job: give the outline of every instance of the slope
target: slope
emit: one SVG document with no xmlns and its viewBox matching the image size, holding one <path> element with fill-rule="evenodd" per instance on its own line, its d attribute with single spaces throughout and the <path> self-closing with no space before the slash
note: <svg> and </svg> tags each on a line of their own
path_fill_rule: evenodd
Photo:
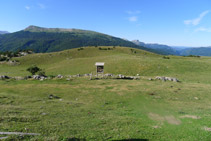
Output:
<svg viewBox="0 0 211 141">
<path fill-rule="evenodd" d="M 0 36 L 0 51 L 16 51 L 22 49 L 31 49 L 36 52 L 54 52 L 74 48 L 85 46 L 122 46 L 133 47 L 148 50 L 150 50 L 143 47 L 138 46 L 129 41 L 124 40 L 119 38 L 96 32 L 92 31 L 75 29 L 71 29 L 49 28 L 45 28 L 34 26 L 30 26 L 24 30 L 17 32 L 4 35 Z"/>
<path fill-rule="evenodd" d="M 105 62 L 105 73 L 109 73 L 129 75 L 134 75 L 139 74 L 142 76 L 169 76 L 176 77 L 183 81 L 191 81 L 198 82 L 199 80 L 207 83 L 211 82 L 211 76 L 209 75 L 211 71 L 211 65 L 209 57 L 202 57 L 198 58 L 194 57 L 190 57 L 170 56 L 170 59 L 164 59 L 163 56 L 155 54 L 142 50 L 123 47 L 85 47 L 82 49 L 74 49 L 66 50 L 61 52 L 49 53 L 43 53 L 35 54 L 13 59 L 20 61 L 20 65 L 14 65 L 1 64 L 0 75 L 19 76 L 25 76 L 30 74 L 25 69 L 34 64 L 46 70 L 47 75 L 56 75 L 60 74 L 65 75 L 82 74 L 94 72 L 95 74 L 95 62 Z M 197 75 L 200 73 L 202 75 Z"/>
</svg>

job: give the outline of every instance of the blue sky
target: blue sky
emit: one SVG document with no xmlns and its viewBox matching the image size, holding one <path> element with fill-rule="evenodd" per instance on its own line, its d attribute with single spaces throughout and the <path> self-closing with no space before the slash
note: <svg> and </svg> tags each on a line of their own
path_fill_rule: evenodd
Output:
<svg viewBox="0 0 211 141">
<path fill-rule="evenodd" d="M 139 40 L 148 43 L 157 43 L 178 46 L 211 46 L 211 0 L 0 0 L 0 30 L 5 30 L 11 32 L 15 32 L 23 29 L 30 25 L 34 25 L 43 27 L 73 28 L 92 30 L 123 38 L 130 40 L 138 39 Z"/>
</svg>

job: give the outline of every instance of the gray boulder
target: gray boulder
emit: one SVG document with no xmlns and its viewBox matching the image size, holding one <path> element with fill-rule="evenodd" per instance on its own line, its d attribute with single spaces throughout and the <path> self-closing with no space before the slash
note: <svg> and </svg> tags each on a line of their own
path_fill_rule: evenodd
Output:
<svg viewBox="0 0 211 141">
<path fill-rule="evenodd" d="M 0 78 L 0 80 L 10 79 L 10 77 L 5 75 L 1 75 Z"/>
<path fill-rule="evenodd" d="M 65 77 L 60 74 L 56 76 L 58 77 L 57 78 L 61 79 L 61 78 Z"/>
<path fill-rule="evenodd" d="M 158 76 L 154 79 L 162 80 L 163 81 L 167 81 L 180 82 L 177 78 L 169 77 L 162 77 Z"/>
<path fill-rule="evenodd" d="M 41 81 L 45 79 L 47 79 L 47 77 L 38 75 L 34 75 L 31 77 L 35 80 L 41 80 Z"/>
</svg>

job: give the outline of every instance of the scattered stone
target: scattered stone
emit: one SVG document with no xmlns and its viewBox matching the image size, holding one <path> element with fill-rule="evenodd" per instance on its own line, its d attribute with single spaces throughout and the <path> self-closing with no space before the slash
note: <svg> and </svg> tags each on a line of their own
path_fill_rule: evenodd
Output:
<svg viewBox="0 0 211 141">
<path fill-rule="evenodd" d="M 153 79 L 151 78 L 147 79 L 150 81 L 153 81 Z"/>
<path fill-rule="evenodd" d="M 19 63 L 14 60 L 10 60 L 6 63 L 10 65 L 15 65 Z"/>
<path fill-rule="evenodd" d="M 26 77 L 22 77 L 18 76 L 13 78 L 16 80 L 24 80 L 25 78 Z"/>
<path fill-rule="evenodd" d="M 41 113 L 41 115 L 47 115 L 47 113 Z"/>
<path fill-rule="evenodd" d="M 32 78 L 32 76 L 25 76 L 24 79 L 26 80 Z"/>
<path fill-rule="evenodd" d="M 61 97 L 55 96 L 52 94 L 51 94 L 47 97 L 50 99 L 61 99 L 59 98 Z"/>
<path fill-rule="evenodd" d="M 117 77 L 117 79 L 123 79 L 136 80 L 140 79 L 140 77 L 138 76 L 125 76 L 121 74 L 120 73 Z"/>
<path fill-rule="evenodd" d="M 0 80 L 10 79 L 10 77 L 5 75 L 1 75 L 0 78 Z"/>
<path fill-rule="evenodd" d="M 107 77 L 112 77 L 114 75 L 112 74 L 108 74 L 110 73 L 103 75 Z"/>
<path fill-rule="evenodd" d="M 65 80 L 69 81 L 72 79 L 68 78 Z"/>
<path fill-rule="evenodd" d="M 91 75 L 92 74 L 84 74 L 85 77 L 87 77 Z"/>
<path fill-rule="evenodd" d="M 173 80 L 173 82 L 178 82 L 180 81 L 176 78 L 172 78 Z"/>
<path fill-rule="evenodd" d="M 61 79 L 65 76 L 62 76 L 60 73 L 58 76 L 57 74 L 57 78 Z"/>
<path fill-rule="evenodd" d="M 48 78 L 45 76 L 38 75 L 34 75 L 31 77 L 35 80 L 43 80 Z"/>
<path fill-rule="evenodd" d="M 198 97 L 194 97 L 195 100 L 199 100 L 199 98 Z"/>
<path fill-rule="evenodd" d="M 121 79 L 125 78 L 125 76 L 120 74 L 117 76 Z"/>
<path fill-rule="evenodd" d="M 167 77 L 162 77 L 158 76 L 154 79 L 156 79 L 164 81 L 168 81 L 166 80 L 176 82 L 180 82 L 177 78 Z"/>
</svg>

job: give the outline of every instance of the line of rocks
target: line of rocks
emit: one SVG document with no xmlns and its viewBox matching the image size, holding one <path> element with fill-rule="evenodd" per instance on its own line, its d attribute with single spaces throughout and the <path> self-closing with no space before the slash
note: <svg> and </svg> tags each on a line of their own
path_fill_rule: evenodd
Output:
<svg viewBox="0 0 211 141">
<path fill-rule="evenodd" d="M 100 79 L 121 79 L 136 80 L 140 79 L 140 76 L 128 76 L 120 74 L 116 75 L 108 73 L 106 74 L 100 74 L 94 75 L 90 73 L 91 74 L 84 74 L 68 75 L 64 76 L 60 74 L 56 76 L 48 76 L 50 77 L 45 76 L 37 75 L 21 77 L 11 77 L 4 75 L 0 75 L 0 80 L 14 79 L 17 80 L 25 80 L 30 79 L 43 81 L 43 80 L 56 78 L 57 79 L 62 79 L 66 78 L 67 81 L 71 80 L 71 78 L 85 77 L 89 77 L 91 79 L 89 80 Z M 156 77 L 155 78 L 155 79 L 165 81 L 181 82 L 176 78 L 172 77 L 158 76 Z M 154 80 L 151 78 L 149 78 L 150 81 Z"/>
<path fill-rule="evenodd" d="M 141 78 L 138 76 L 127 76 L 120 74 L 116 75 L 108 73 L 106 74 L 100 74 L 94 75 L 90 73 L 91 74 L 84 74 L 68 75 L 64 76 L 60 74 L 56 76 L 51 76 L 47 77 L 47 76 L 36 75 L 21 77 L 22 76 L 10 77 L 6 75 L 0 75 L 0 80 L 14 79 L 17 80 L 29 80 L 27 79 L 39 80 L 44 81 L 42 80 L 57 78 L 55 79 L 60 79 L 67 78 L 65 79 L 70 80 L 72 78 L 84 77 L 88 77 L 92 79 L 127 79 L 136 80 Z"/>
<path fill-rule="evenodd" d="M 154 79 L 162 80 L 163 81 L 167 81 L 180 82 L 177 78 L 169 77 L 158 76 Z"/>
</svg>

